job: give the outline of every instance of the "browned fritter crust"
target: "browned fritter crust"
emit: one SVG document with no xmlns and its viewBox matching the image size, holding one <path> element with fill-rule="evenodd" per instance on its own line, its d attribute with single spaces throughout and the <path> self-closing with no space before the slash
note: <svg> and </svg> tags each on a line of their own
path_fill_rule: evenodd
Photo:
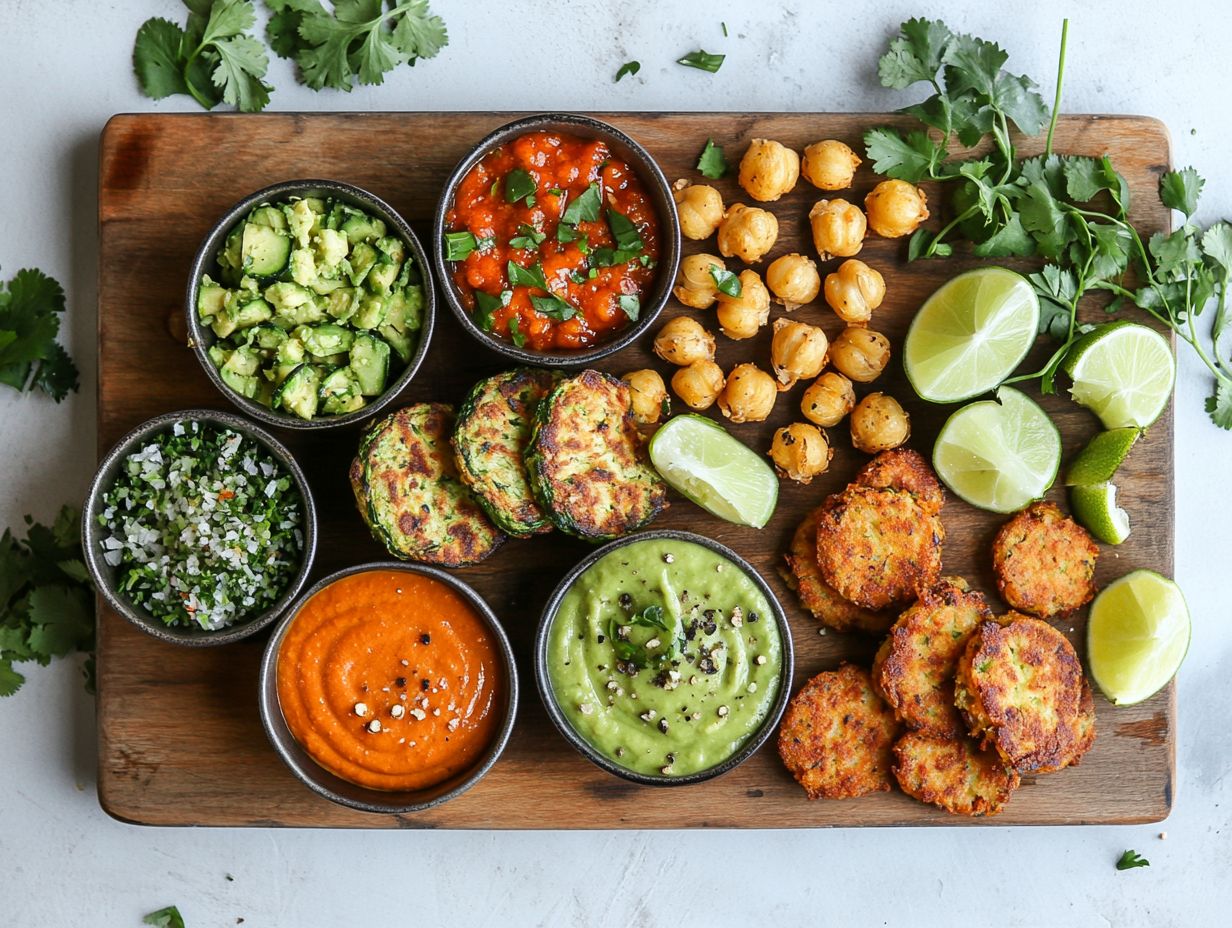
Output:
<svg viewBox="0 0 1232 928">
<path fill-rule="evenodd" d="M 1065 636 L 1042 620 L 1011 613 L 1004 624 L 984 621 L 971 637 L 956 669 L 955 701 L 972 735 L 982 739 L 984 747 L 993 747 L 1006 762 L 1021 772 L 1051 772 L 1075 762 L 1094 740 L 1093 702 L 1074 648 Z"/>
<path fill-rule="evenodd" d="M 936 582 L 941 570 L 941 552 L 945 531 L 938 515 L 924 510 L 908 492 L 889 489 L 852 485 L 841 493 L 830 496 L 822 505 L 817 529 L 817 558 L 822 579 L 846 599 L 868 609 L 878 610 L 914 599 L 919 590 Z"/>
<path fill-rule="evenodd" d="M 820 512 L 819 507 L 808 514 L 796 529 L 789 551 L 784 557 L 788 568 L 782 573 L 788 585 L 796 591 L 804 608 L 822 625 L 840 632 L 856 631 L 872 634 L 884 634 L 894 620 L 893 612 L 879 612 L 862 608 L 844 599 L 822 579 L 817 562 L 817 524 Z"/>
<path fill-rule="evenodd" d="M 1089 533 L 1067 516 L 1054 503 L 1043 501 L 1034 503 L 1011 518 L 997 533 L 993 546 L 993 564 L 1001 597 L 1013 608 L 1041 618 L 1050 618 L 1068 614 L 1089 602 L 1097 591 L 1093 579 L 1099 549 Z"/>
<path fill-rule="evenodd" d="M 919 599 L 898 618 L 878 653 L 872 668 L 873 685 L 908 728 L 942 736 L 956 736 L 964 730 L 954 704 L 954 674 L 956 665 L 971 635 L 981 622 L 990 620 L 992 615 L 981 593 L 968 590 L 965 582 L 956 578 L 943 578 L 937 583 L 921 591 Z"/>
<path fill-rule="evenodd" d="M 835 799 L 849 798 L 890 790 L 891 747 L 900 728 L 892 712 L 874 692 L 868 672 L 854 665 L 844 664 L 838 670 L 819 674 L 808 681 L 789 703 L 780 728 L 778 743 L 779 754 L 788 770 L 804 788 L 810 799 L 822 798 Z"/>
<path fill-rule="evenodd" d="M 991 816 L 1000 813 L 1021 780 L 1014 768 L 1006 766 L 995 752 L 981 749 L 977 743 L 965 736 L 940 736 L 911 731 L 897 741 L 893 749 L 895 759 L 893 773 L 903 791 L 922 802 L 934 804 L 952 814 L 974 816 Z"/>
<path fill-rule="evenodd" d="M 879 453 L 859 471 L 853 483 L 867 487 L 893 489 L 910 493 L 924 511 L 934 515 L 940 512 L 945 502 L 944 490 L 930 466 L 918 452 L 906 447 Z"/>
</svg>

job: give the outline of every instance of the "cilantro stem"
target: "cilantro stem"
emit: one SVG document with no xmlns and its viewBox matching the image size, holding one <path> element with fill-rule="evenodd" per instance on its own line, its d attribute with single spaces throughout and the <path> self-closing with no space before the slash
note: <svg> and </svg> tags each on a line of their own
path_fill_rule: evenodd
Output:
<svg viewBox="0 0 1232 928">
<path fill-rule="evenodd" d="M 1064 17 L 1062 25 L 1062 30 L 1056 84 L 1055 96 L 1046 140 L 1045 157 L 1052 156 L 1054 132 L 1058 121 L 1062 96 L 1063 78 L 1065 67 L 1069 19 Z"/>
<path fill-rule="evenodd" d="M 921 257 L 927 258 L 935 256 L 937 246 L 941 244 L 947 234 L 960 224 L 973 216 L 978 210 L 978 206 L 973 205 L 956 216 L 944 226 L 933 236 L 927 249 Z"/>
</svg>

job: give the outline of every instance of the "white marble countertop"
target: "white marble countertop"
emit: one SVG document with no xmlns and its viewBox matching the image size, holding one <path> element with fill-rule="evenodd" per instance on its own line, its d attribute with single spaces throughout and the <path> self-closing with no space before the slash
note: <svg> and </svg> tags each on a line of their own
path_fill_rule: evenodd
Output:
<svg viewBox="0 0 1232 928">
<path fill-rule="evenodd" d="M 1173 815 L 1160 826 L 629 833 L 407 833 L 139 828 L 111 820 L 99 809 L 94 792 L 93 700 L 83 693 L 76 660 L 30 670 L 26 688 L 0 705 L 0 921 L 13 926 L 136 926 L 145 912 L 176 902 L 191 928 L 392 924 L 637 926 L 807 924 L 1198 925 L 1225 924 L 1232 906 L 1232 687 L 1232 634 L 1224 575 L 1232 548 L 1231 436 L 1211 426 L 1201 408 L 1209 383 L 1195 360 L 1182 351 L 1177 397 L 1177 572 L 1196 621 L 1191 652 L 1180 675 L 1179 774 Z M 1201 219 L 1232 215 L 1232 131 L 1225 75 L 1232 7 L 1217 0 L 1171 4 L 1089 1 L 1084 4 L 935 2 L 823 3 L 549 0 L 496 3 L 433 0 L 450 27 L 451 43 L 440 58 L 398 71 L 382 87 L 316 94 L 295 84 L 289 63 L 273 62 L 273 110 L 881 110 L 904 102 L 875 83 L 875 60 L 900 20 L 925 13 L 1008 46 L 1012 69 L 1035 76 L 1051 92 L 1061 16 L 1072 16 L 1065 111 L 1152 114 L 1169 124 L 1177 164 L 1193 163 L 1209 178 Z M 189 110 L 187 97 L 154 103 L 140 96 L 129 67 L 133 36 L 146 16 L 184 17 L 175 0 L 5 0 L 0 5 L 0 259 L 4 276 L 33 265 L 57 277 L 68 289 L 67 344 L 82 370 L 82 390 L 59 408 L 43 398 L 0 392 L 0 525 L 18 526 L 24 513 L 48 520 L 64 501 L 81 501 L 95 461 L 96 202 L 98 134 L 114 112 Z M 729 55 L 715 76 L 676 67 L 674 58 L 699 46 Z M 1124 848 L 1137 848 L 1153 866 L 1120 874 L 1112 865 Z M 640 75 L 613 85 L 611 74 L 631 57 L 643 62 Z"/>
</svg>

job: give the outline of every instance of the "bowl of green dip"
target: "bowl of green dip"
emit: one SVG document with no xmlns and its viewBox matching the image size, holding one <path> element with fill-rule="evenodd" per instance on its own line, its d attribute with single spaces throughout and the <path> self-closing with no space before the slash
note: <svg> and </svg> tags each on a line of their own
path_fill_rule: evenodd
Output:
<svg viewBox="0 0 1232 928">
<path fill-rule="evenodd" d="M 693 784 L 729 772 L 757 751 L 776 728 L 789 696 L 794 654 L 786 616 L 767 584 L 748 563 L 723 545 L 693 533 L 663 530 L 633 534 L 596 550 L 565 575 L 547 602 L 537 633 L 534 656 L 535 679 L 549 716 L 566 740 L 601 769 L 637 783 L 660 786 Z"/>
</svg>

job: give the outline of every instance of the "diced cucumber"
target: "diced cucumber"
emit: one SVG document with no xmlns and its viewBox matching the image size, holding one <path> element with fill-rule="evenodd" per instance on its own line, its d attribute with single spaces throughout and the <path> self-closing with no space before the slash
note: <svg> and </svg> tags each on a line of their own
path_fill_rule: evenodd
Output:
<svg viewBox="0 0 1232 928">
<path fill-rule="evenodd" d="M 210 327 L 218 338 L 228 338 L 236 329 L 235 312 L 225 308 L 224 311 L 213 317 Z"/>
<path fill-rule="evenodd" d="M 405 258 L 405 245 L 400 238 L 392 236 L 382 238 L 376 242 L 376 247 L 392 261 L 400 265 Z"/>
<path fill-rule="evenodd" d="M 227 385 L 241 395 L 250 398 L 256 394 L 259 381 L 257 374 L 260 367 L 260 357 L 253 349 L 245 345 L 236 349 L 219 369 L 220 376 Z"/>
<path fill-rule="evenodd" d="M 255 397 L 260 380 L 256 375 L 249 375 L 239 374 L 224 367 L 219 372 L 224 383 L 238 394 L 247 398 Z"/>
<path fill-rule="evenodd" d="M 341 230 L 346 236 L 352 247 L 360 242 L 371 242 L 381 238 L 385 232 L 385 225 L 383 221 L 377 218 L 360 214 L 349 217 L 341 226 Z"/>
<path fill-rule="evenodd" d="M 200 319 L 204 321 L 218 314 L 222 311 L 227 291 L 220 285 L 213 283 L 208 276 L 203 279 L 198 291 L 197 304 L 197 311 Z"/>
<path fill-rule="evenodd" d="M 351 265 L 350 278 L 352 285 L 359 286 L 364 280 L 377 261 L 379 254 L 371 245 L 361 242 L 352 249 L 348 259 Z"/>
<path fill-rule="evenodd" d="M 401 269 L 401 264 L 392 262 L 386 263 L 379 262 L 370 270 L 365 283 L 370 292 L 383 296 L 389 294 L 391 285 Z"/>
<path fill-rule="evenodd" d="M 326 312 L 339 322 L 345 322 L 352 317 L 359 305 L 358 292 L 352 288 L 340 288 L 330 293 L 326 300 Z"/>
<path fill-rule="evenodd" d="M 414 351 L 416 340 L 413 333 L 400 332 L 391 325 L 383 325 L 378 330 L 379 334 L 392 348 L 404 365 L 408 363 Z"/>
<path fill-rule="evenodd" d="M 314 417 L 318 408 L 321 377 L 319 370 L 313 364 L 303 363 L 293 370 L 275 391 L 273 397 L 274 405 L 290 411 L 301 418 L 308 420 Z"/>
<path fill-rule="evenodd" d="M 313 238 L 317 253 L 320 259 L 319 264 L 325 268 L 335 268 L 347 255 L 350 249 L 348 237 L 341 232 L 329 229 L 323 229 Z"/>
<path fill-rule="evenodd" d="M 288 227 L 287 218 L 281 210 L 271 205 L 262 205 L 253 209 L 247 218 L 248 223 L 267 227 L 279 231 L 286 231 Z"/>
<path fill-rule="evenodd" d="M 323 412 L 332 415 L 342 414 L 358 410 L 366 404 L 360 390 L 360 386 L 352 370 L 348 367 L 342 366 L 334 369 L 321 380 L 320 397 Z"/>
<path fill-rule="evenodd" d="M 242 235 L 244 224 L 242 223 L 229 233 L 224 246 L 218 257 L 218 263 L 223 272 L 222 277 L 229 282 L 238 282 L 242 274 L 242 262 L 241 253 Z"/>
<path fill-rule="evenodd" d="M 249 331 L 250 343 L 262 350 L 271 351 L 277 350 L 289 337 L 286 331 L 275 326 L 267 324 L 258 324 Z"/>
<path fill-rule="evenodd" d="M 313 287 L 318 278 L 316 262 L 312 252 L 307 248 L 296 248 L 291 253 L 289 263 L 289 271 L 291 279 L 295 282 L 305 287 Z"/>
<path fill-rule="evenodd" d="M 425 300 L 423 288 L 419 286 L 409 286 L 400 291 L 404 299 L 405 322 L 404 327 L 405 332 L 417 332 L 422 328 L 424 304 Z"/>
<path fill-rule="evenodd" d="M 272 277 L 281 273 L 287 266 L 291 252 L 291 238 L 286 232 L 249 221 L 244 227 L 241 243 L 241 261 L 244 271 L 259 277 Z M 280 217 L 282 213 L 274 213 Z"/>
<path fill-rule="evenodd" d="M 273 382 L 277 384 L 283 383 L 286 379 L 306 358 L 306 354 L 303 344 L 298 339 L 290 338 L 276 348 Z"/>
<path fill-rule="evenodd" d="M 362 299 L 358 309 L 350 321 L 352 325 L 360 329 L 375 329 L 384 323 L 386 314 L 385 301 L 378 297 L 367 297 Z"/>
<path fill-rule="evenodd" d="M 318 276 L 316 280 L 311 286 L 314 291 L 318 294 L 325 295 L 345 286 L 348 281 L 341 277 L 328 277 Z"/>
<path fill-rule="evenodd" d="M 235 329 L 246 329 L 270 320 L 273 315 L 273 308 L 264 300 L 259 297 L 246 303 L 234 312 Z"/>
<path fill-rule="evenodd" d="M 351 330 L 332 323 L 325 323 L 314 326 L 303 326 L 296 329 L 294 335 L 303 342 L 305 350 L 318 358 L 322 358 L 349 351 L 353 343 L 355 336 Z"/>
<path fill-rule="evenodd" d="M 376 396 L 383 392 L 386 386 L 389 368 L 390 346 L 383 340 L 370 334 L 360 334 L 355 338 L 350 355 L 350 366 L 356 377 L 363 395 L 368 396 Z"/>
<path fill-rule="evenodd" d="M 325 229 L 339 230 L 348 219 L 356 216 L 363 217 L 364 213 L 343 203 L 334 201 L 330 206 L 324 224 Z"/>
<path fill-rule="evenodd" d="M 229 358 L 233 349 L 227 347 L 225 343 L 221 342 L 216 342 L 207 349 L 207 354 L 210 359 L 216 368 L 221 368 Z"/>
<path fill-rule="evenodd" d="M 289 310 L 314 301 L 314 294 L 306 288 L 295 283 L 283 281 L 274 283 L 267 287 L 264 292 L 265 298 L 279 311 Z"/>
</svg>

